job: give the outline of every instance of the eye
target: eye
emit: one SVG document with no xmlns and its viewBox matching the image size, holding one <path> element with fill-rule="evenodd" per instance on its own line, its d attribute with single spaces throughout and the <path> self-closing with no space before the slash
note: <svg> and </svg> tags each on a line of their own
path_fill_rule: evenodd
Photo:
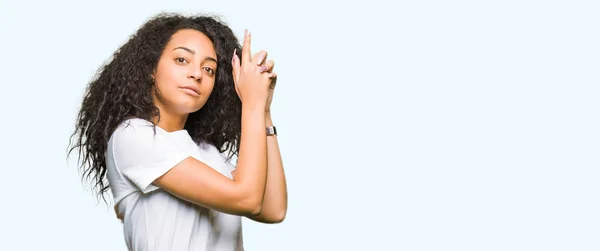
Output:
<svg viewBox="0 0 600 251">
<path fill-rule="evenodd" d="M 214 75 L 215 71 L 211 68 L 209 67 L 205 67 L 203 68 L 210 76 Z"/>
<path fill-rule="evenodd" d="M 186 63 L 187 63 L 187 60 L 185 58 L 179 57 L 175 59 L 176 62 L 181 64 Z"/>
</svg>

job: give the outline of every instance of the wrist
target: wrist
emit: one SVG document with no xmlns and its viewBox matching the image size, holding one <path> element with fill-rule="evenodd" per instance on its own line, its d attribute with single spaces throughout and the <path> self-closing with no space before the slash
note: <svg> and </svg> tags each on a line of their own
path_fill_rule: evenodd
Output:
<svg viewBox="0 0 600 251">
<path fill-rule="evenodd" d="M 265 112 L 265 123 L 267 127 L 273 126 L 273 123 L 270 112 Z"/>
<path fill-rule="evenodd" d="M 257 103 L 248 104 L 242 103 L 242 113 L 246 112 L 251 113 L 255 113 L 253 114 L 260 113 L 266 115 L 264 111 L 264 105 L 257 102 Z"/>
</svg>

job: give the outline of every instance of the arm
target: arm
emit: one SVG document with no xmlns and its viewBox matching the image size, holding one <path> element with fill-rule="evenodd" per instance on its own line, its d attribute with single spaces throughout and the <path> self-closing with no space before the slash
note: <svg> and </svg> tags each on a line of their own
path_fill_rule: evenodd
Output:
<svg viewBox="0 0 600 251">
<path fill-rule="evenodd" d="M 266 175 L 266 140 L 264 111 L 260 109 L 243 109 L 242 114 L 242 129 L 237 174 L 232 181 L 205 164 L 191 157 L 185 159 L 153 182 L 158 186 L 180 198 L 196 204 L 229 214 L 251 216 L 260 214 L 265 189 Z"/>
<path fill-rule="evenodd" d="M 287 189 L 282 160 L 277 140 L 277 136 L 273 135 L 271 136 L 267 136 L 267 175 L 266 188 L 262 205 L 262 210 L 259 215 L 247 217 L 256 221 L 266 223 L 278 223 L 283 221 L 285 217 L 287 209 Z M 270 112 L 266 112 L 266 126 L 271 126 L 273 125 Z M 236 171 L 234 171 L 235 176 Z"/>
</svg>

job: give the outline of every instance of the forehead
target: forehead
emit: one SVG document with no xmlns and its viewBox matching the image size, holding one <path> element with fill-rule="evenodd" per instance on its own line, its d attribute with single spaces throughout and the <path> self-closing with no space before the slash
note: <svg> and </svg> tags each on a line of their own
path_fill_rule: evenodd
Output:
<svg viewBox="0 0 600 251">
<path fill-rule="evenodd" d="M 166 47 L 167 51 L 171 51 L 175 48 L 180 47 L 185 47 L 195 51 L 195 54 L 205 56 L 212 56 L 216 58 L 216 53 L 214 49 L 214 45 L 210 39 L 206 35 L 199 31 L 191 29 L 184 29 L 178 31 L 171 36 L 171 38 Z"/>
</svg>

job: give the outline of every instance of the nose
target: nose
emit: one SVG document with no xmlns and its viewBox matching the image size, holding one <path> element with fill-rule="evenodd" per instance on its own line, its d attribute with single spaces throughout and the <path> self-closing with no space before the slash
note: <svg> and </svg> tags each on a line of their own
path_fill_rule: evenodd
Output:
<svg viewBox="0 0 600 251">
<path fill-rule="evenodd" d="M 194 69 L 197 67 L 190 67 L 190 70 L 188 74 L 188 78 L 189 78 L 199 83 L 201 82 L 202 78 L 202 73 L 200 69 Z"/>
</svg>

